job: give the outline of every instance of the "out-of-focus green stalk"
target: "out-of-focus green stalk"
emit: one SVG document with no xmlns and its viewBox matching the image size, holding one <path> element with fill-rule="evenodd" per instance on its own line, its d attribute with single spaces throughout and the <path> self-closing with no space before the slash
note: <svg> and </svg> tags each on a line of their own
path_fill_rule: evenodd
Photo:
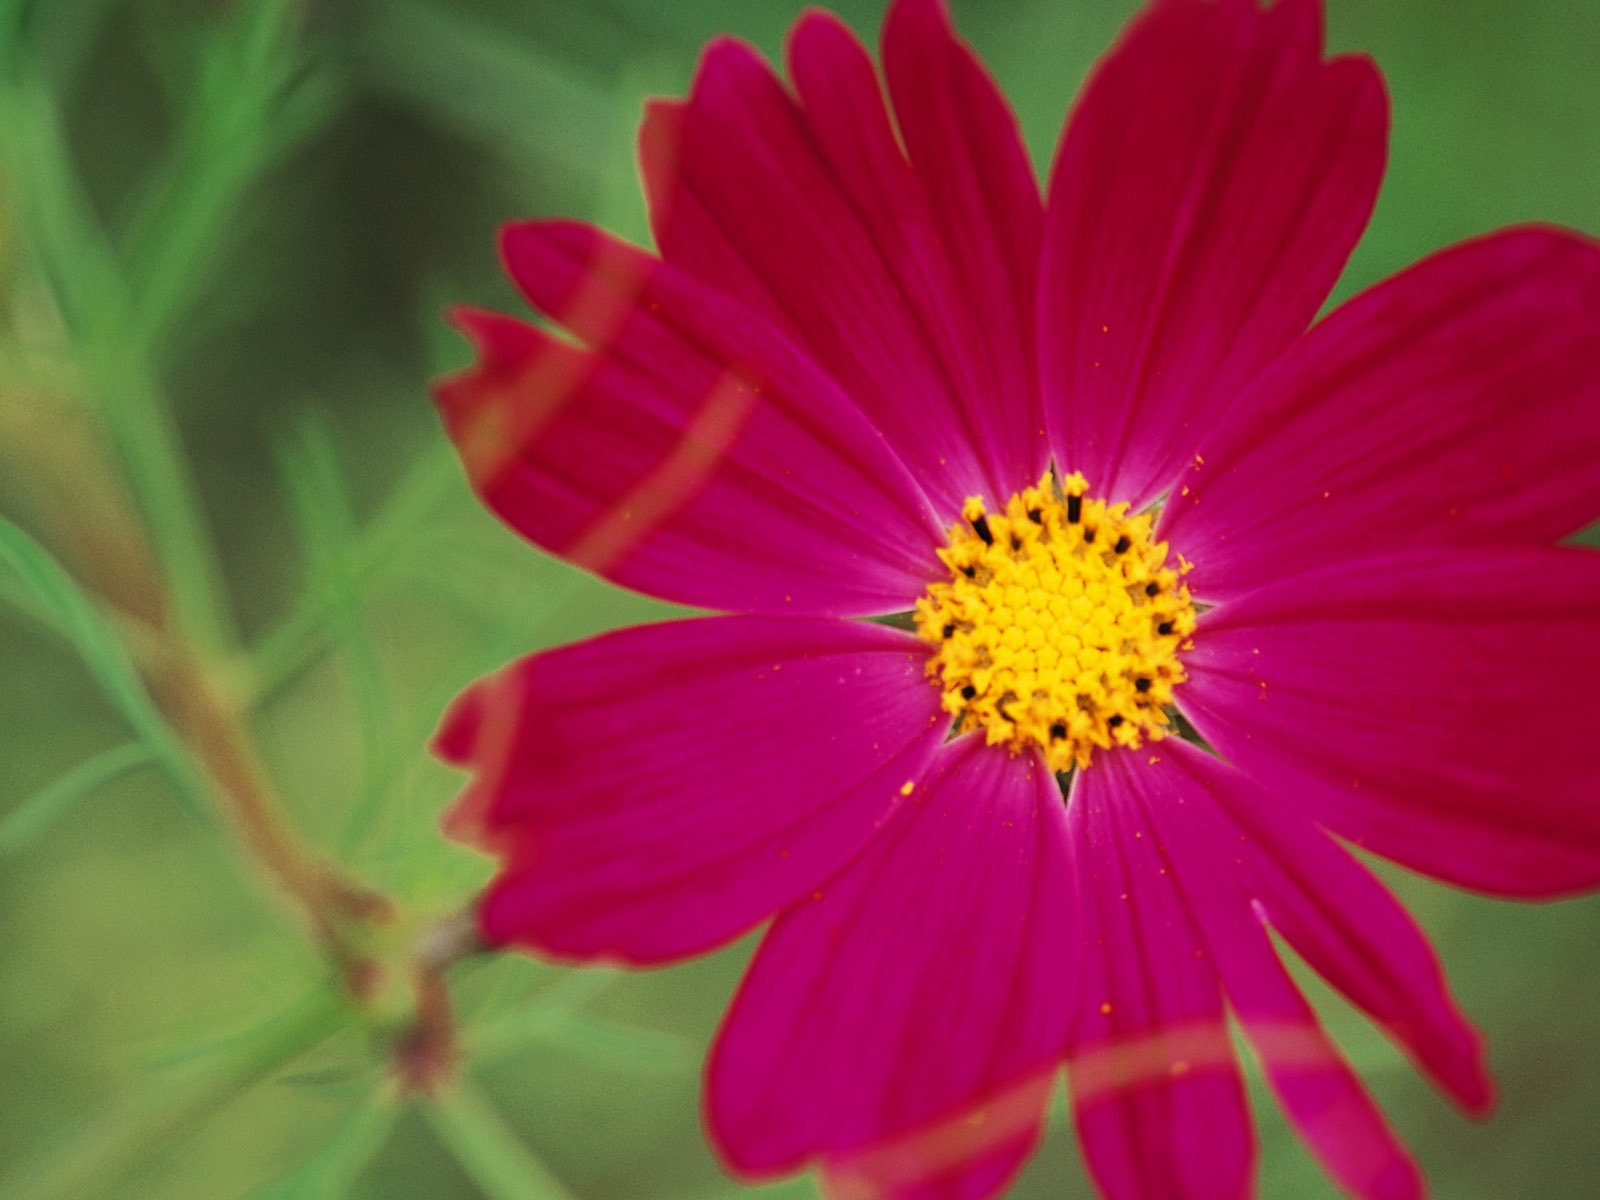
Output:
<svg viewBox="0 0 1600 1200">
<path fill-rule="evenodd" d="M 441 1141 L 491 1200 L 573 1200 L 572 1195 L 529 1149 L 490 1102 L 464 1078 L 446 1087 L 423 1108 Z"/>
<path fill-rule="evenodd" d="M 230 652 L 235 640 L 223 579 L 211 532 L 206 524 L 196 485 L 169 409 L 142 352 L 131 349 L 91 356 L 92 386 L 105 408 L 107 427 L 127 469 L 131 487 L 147 516 L 150 536 L 159 557 L 178 627 L 188 643 L 205 660 Z"/>
<path fill-rule="evenodd" d="M 592 174 L 596 146 L 605 144 L 608 131 L 606 86 L 600 81 L 536 47 L 510 38 L 488 23 L 466 15 L 465 7 L 426 0 L 385 0 L 382 19 L 367 22 L 355 51 L 373 83 L 427 109 L 431 116 L 505 148 L 506 165 L 516 170 L 530 163 L 549 162 L 578 179 Z M 560 114 L 535 125 L 522 118 L 527 113 Z"/>
<path fill-rule="evenodd" d="M 288 1175 L 249 1194 L 247 1200 L 342 1200 L 351 1193 L 359 1174 L 389 1139 L 402 1108 L 388 1087 L 383 1087 L 368 1095 L 324 1144 Z"/>
<path fill-rule="evenodd" d="M 600 967 L 570 970 L 560 978 L 511 1010 L 479 1018 L 464 1033 L 467 1047 L 476 1059 L 480 1053 L 492 1054 L 527 1040 L 524 1035 L 530 1026 L 537 1032 L 572 1013 L 623 979 L 623 972 Z"/>
<path fill-rule="evenodd" d="M 0 817 L 0 858 L 15 854 L 31 845 L 38 836 L 78 802 L 109 782 L 138 768 L 154 762 L 154 756 L 147 744 L 131 743 L 104 752 L 80 764 Z"/>
<path fill-rule="evenodd" d="M 51 615 L 52 625 L 69 639 L 111 703 L 118 709 L 182 798 L 192 808 L 203 813 L 208 807 L 208 789 L 180 740 L 151 697 L 119 637 L 71 576 L 40 546 L 19 528 L 0 516 L 0 566 Z"/>
<path fill-rule="evenodd" d="M 361 785 L 352 808 L 352 820 L 380 806 L 382 799 L 380 787 L 391 745 L 400 742 L 398 720 L 384 677 L 383 665 L 363 618 L 360 590 L 346 568 L 360 539 L 353 506 L 332 431 L 326 421 L 309 417 L 301 421 L 297 438 L 280 452 L 282 472 L 301 537 L 308 576 L 308 590 L 326 596 L 331 634 L 341 646 L 341 664 L 357 713 L 362 762 Z"/>
<path fill-rule="evenodd" d="M 325 75 L 305 76 L 290 43 L 298 0 L 252 0 L 213 38 L 200 64 L 202 95 L 184 123 L 182 139 L 167 167 L 158 173 L 134 228 L 129 266 L 124 271 L 79 186 L 42 63 L 12 59 L 0 90 L 0 151 L 21 224 L 62 313 L 88 389 L 97 401 L 160 560 L 179 634 L 204 661 L 232 652 L 235 642 L 219 563 L 186 455 L 161 387 L 158 368 L 163 339 L 207 276 L 206 255 L 253 178 L 332 111 Z"/>
<path fill-rule="evenodd" d="M 692 1072 L 698 1060 L 697 1047 L 689 1040 L 675 1034 L 625 1025 L 575 1012 L 529 1012 L 521 1022 L 501 1021 L 483 1037 L 467 1036 L 466 1048 L 474 1063 L 490 1063 L 537 1043 L 555 1046 L 593 1062 L 607 1063 L 642 1072 L 670 1074 Z"/>
<path fill-rule="evenodd" d="M 158 359 L 168 333 L 213 279 L 217 263 L 214 248 L 222 239 L 229 219 L 256 178 L 288 149 L 321 124 L 334 109 L 335 88 L 328 72 L 306 72 L 292 40 L 302 0 L 251 0 L 236 7 L 228 25 L 209 36 L 174 143 L 132 219 L 126 276 L 139 301 L 132 314 L 131 338 Z"/>
<path fill-rule="evenodd" d="M 0 84 L 0 147 L 7 181 L 15 196 L 18 216 L 66 320 L 91 393 L 95 396 L 140 506 L 167 583 L 179 628 L 193 646 L 212 657 L 233 645 L 221 573 L 189 465 L 145 349 L 131 339 L 131 303 L 111 250 L 76 183 L 55 108 L 38 77 L 20 74 Z"/>
<path fill-rule="evenodd" d="M 459 486 L 459 468 L 453 456 L 442 447 L 423 456 L 394 490 L 385 505 L 349 549 L 344 568 L 344 584 L 354 596 L 401 564 L 405 546 L 416 538 L 419 525 Z M 326 649 L 336 628 L 341 598 L 327 589 L 313 589 L 295 610 L 261 639 L 252 655 L 254 685 L 250 700 L 257 705 L 297 677 Z"/>
<path fill-rule="evenodd" d="M 0 1187 L 0 1194 L 18 1200 L 77 1200 L 102 1193 L 107 1185 L 124 1175 L 186 1131 L 200 1124 L 214 1112 L 287 1063 L 344 1028 L 352 1020 L 352 1010 L 330 989 L 319 989 L 227 1055 L 181 1076 L 155 1084 L 108 1112 L 46 1161 Z"/>
</svg>

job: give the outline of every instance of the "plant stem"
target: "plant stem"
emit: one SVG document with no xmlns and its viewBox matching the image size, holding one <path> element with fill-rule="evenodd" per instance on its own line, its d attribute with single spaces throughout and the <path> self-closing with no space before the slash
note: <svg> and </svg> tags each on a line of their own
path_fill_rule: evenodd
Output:
<svg viewBox="0 0 1600 1200">
<path fill-rule="evenodd" d="M 435 1097 L 424 1109 L 438 1136 L 486 1195 L 496 1200 L 574 1200 L 570 1192 L 527 1147 L 488 1099 L 465 1081 L 458 1081 Z"/>
</svg>

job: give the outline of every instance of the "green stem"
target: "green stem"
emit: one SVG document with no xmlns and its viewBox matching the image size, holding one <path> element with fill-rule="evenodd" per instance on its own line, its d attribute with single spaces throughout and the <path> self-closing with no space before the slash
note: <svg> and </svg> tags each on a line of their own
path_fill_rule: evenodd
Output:
<svg viewBox="0 0 1600 1200">
<path fill-rule="evenodd" d="M 329 588 L 314 588 L 291 614 L 263 636 L 251 656 L 254 685 L 249 704 L 259 706 L 315 662 L 328 647 L 336 627 L 340 605 L 361 595 L 367 587 L 402 564 L 401 551 L 416 538 L 418 528 L 460 485 L 460 470 L 453 456 L 441 448 L 426 453 L 395 488 L 391 497 L 348 551 L 343 568 L 343 585 L 349 592 L 345 599 Z"/>
<path fill-rule="evenodd" d="M 142 352 L 130 349 L 99 357 L 92 363 L 92 383 L 101 402 L 107 424 L 145 518 L 184 640 L 205 660 L 213 660 L 236 645 L 235 635 L 222 598 L 227 594 L 212 536 L 205 523 L 199 493 L 169 408 Z"/>
<path fill-rule="evenodd" d="M 80 764 L 0 818 L 0 858 L 15 854 L 28 846 L 54 821 L 62 815 L 77 801 L 86 797 L 107 783 L 138 768 L 154 762 L 154 754 L 147 744 L 131 743 L 104 752 Z"/>
<path fill-rule="evenodd" d="M 438 1136 L 464 1169 L 491 1200 L 573 1200 L 572 1195 L 542 1161 L 533 1154 L 487 1098 L 463 1078 L 432 1099 L 423 1109 Z"/>
<path fill-rule="evenodd" d="M 0 140 L 7 179 L 16 192 L 19 212 L 67 322 L 76 348 L 152 537 L 184 635 L 201 653 L 211 656 L 233 645 L 218 559 L 203 520 L 199 495 L 147 351 L 133 337 L 132 304 L 112 251 L 75 178 L 57 113 L 40 80 L 23 76 L 0 89 Z"/>
</svg>

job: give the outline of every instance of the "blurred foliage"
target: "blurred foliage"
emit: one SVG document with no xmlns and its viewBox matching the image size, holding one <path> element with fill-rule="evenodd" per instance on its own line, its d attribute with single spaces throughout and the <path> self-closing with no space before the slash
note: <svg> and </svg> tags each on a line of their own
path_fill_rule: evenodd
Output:
<svg viewBox="0 0 1600 1200">
<path fill-rule="evenodd" d="M 704 40 L 730 30 L 776 55 L 799 0 L 587 0 L 0 0 L 0 637 L 0 1071 L 0 1195 L 41 1197 L 661 1199 L 815 1195 L 807 1178 L 746 1190 L 721 1177 L 698 1128 L 698 1060 L 750 945 L 661 973 L 580 972 L 523 959 L 463 963 L 451 979 L 462 1030 L 463 1074 L 430 1100 L 401 1100 L 387 1078 L 394 1032 L 411 1014 L 402 988 L 357 1011 L 331 986 L 329 962 L 267 881 L 246 861 L 151 688 L 141 629 L 180 636 L 246 726 L 291 822 L 320 853 L 399 904 L 398 940 L 459 907 L 487 875 L 484 861 L 443 841 L 436 820 L 459 781 L 425 755 L 426 737 L 453 692 L 514 654 L 660 613 L 663 607 L 604 587 L 519 545 L 471 501 L 427 404 L 426 381 L 466 355 L 437 317 L 448 301 L 518 309 L 494 262 L 494 228 L 516 215 L 577 214 L 644 239 L 630 138 L 645 95 L 682 92 Z M 1392 168 L 1371 230 L 1351 262 L 1341 296 L 1448 242 L 1509 221 L 1548 220 L 1600 231 L 1600 6 L 1592 0 L 1328 0 L 1331 43 L 1378 59 L 1394 97 Z M 1536 911 L 1451 893 L 1389 872 L 1437 942 L 1465 1004 L 1490 1036 L 1503 1097 L 1491 1126 L 1470 1127 L 1429 1091 L 1390 1045 L 1308 979 L 1337 1035 L 1419 1153 L 1439 1196 L 1591 1197 L 1600 1187 L 1600 1153 L 1589 1118 L 1600 1100 L 1600 1018 L 1590 978 L 1600 947 L 1600 905 L 1588 900 Z M 1127 0 L 955 0 L 958 21 L 1010 91 L 1041 170 L 1081 77 L 1133 8 Z M 1332 1195 L 1263 1096 L 1263 1195 Z M 1061 1107 L 1016 1196 L 1088 1195 Z M 872 41 L 882 4 L 855 0 L 838 7 Z"/>
</svg>

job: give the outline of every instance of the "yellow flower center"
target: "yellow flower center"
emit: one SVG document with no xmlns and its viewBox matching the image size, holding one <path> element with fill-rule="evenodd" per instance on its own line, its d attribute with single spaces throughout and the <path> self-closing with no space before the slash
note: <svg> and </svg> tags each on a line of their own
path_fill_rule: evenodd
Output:
<svg viewBox="0 0 1600 1200">
<path fill-rule="evenodd" d="M 968 498 L 939 558 L 950 569 L 950 580 L 934 582 L 915 607 L 916 632 L 935 648 L 926 670 L 943 685 L 942 703 L 959 732 L 982 727 L 989 745 L 1005 745 L 1014 753 L 1037 746 L 1055 771 L 1087 767 L 1095 748 L 1132 747 L 1166 736 L 1173 690 L 1186 676 L 1178 655 L 1195 626 L 1195 609 L 1180 579 L 1188 565 L 1167 566 L 1168 546 L 1150 538 L 1153 516 L 1086 496 L 1087 482 L 1077 473 L 1058 481 L 1048 473 L 1039 484 L 1011 497 L 1002 512 L 987 513 L 982 498 Z"/>
</svg>

